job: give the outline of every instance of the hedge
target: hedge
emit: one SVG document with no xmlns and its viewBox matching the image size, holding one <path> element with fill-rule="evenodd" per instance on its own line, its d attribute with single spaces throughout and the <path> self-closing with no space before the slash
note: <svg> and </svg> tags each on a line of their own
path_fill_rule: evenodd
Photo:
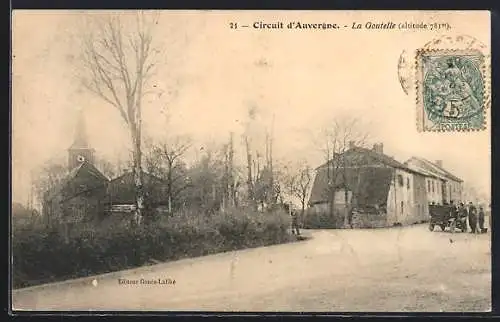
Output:
<svg viewBox="0 0 500 322">
<path fill-rule="evenodd" d="M 327 212 L 318 212 L 308 211 L 305 215 L 303 221 L 303 227 L 306 229 L 329 229 L 342 228 L 344 223 L 344 219 L 343 215 L 340 211 L 336 210 L 334 214 Z"/>
<path fill-rule="evenodd" d="M 223 213 L 219 213 L 209 217 L 193 212 L 187 212 L 166 218 L 135 228 L 125 225 L 106 228 L 80 226 L 70 233 L 67 243 L 57 230 L 41 227 L 34 229 L 18 230 L 12 239 L 13 269 L 13 287 L 18 288 L 67 279 L 89 276 L 146 265 L 152 260 L 166 261 L 252 247 L 264 246 L 292 241 L 289 231 L 290 223 L 289 216 L 283 212 L 263 213 L 234 209 Z"/>
</svg>

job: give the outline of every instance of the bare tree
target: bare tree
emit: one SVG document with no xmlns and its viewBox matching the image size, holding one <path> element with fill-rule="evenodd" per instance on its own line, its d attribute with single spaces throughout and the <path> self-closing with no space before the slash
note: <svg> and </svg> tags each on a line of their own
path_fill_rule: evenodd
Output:
<svg viewBox="0 0 500 322">
<path fill-rule="evenodd" d="M 47 212 L 47 199 L 60 185 L 63 181 L 67 174 L 67 170 L 65 165 L 58 163 L 54 161 L 48 161 L 40 168 L 33 172 L 33 187 L 34 193 L 42 205 L 42 212 L 44 216 L 48 215 Z M 51 218 L 44 218 L 50 222 Z"/>
<path fill-rule="evenodd" d="M 175 198 L 182 190 L 186 188 L 186 185 L 178 182 L 185 179 L 185 176 L 178 171 L 180 166 L 182 166 L 182 159 L 191 146 L 191 142 L 189 138 L 179 136 L 172 139 L 152 146 L 146 158 L 146 165 L 149 171 L 158 176 L 166 180 L 167 186 L 166 194 L 168 199 L 168 209 L 169 213 L 172 213 L 172 205 Z"/>
<path fill-rule="evenodd" d="M 311 185 L 313 180 L 311 167 L 305 162 L 301 163 L 296 170 L 288 176 L 288 181 L 286 185 L 288 189 L 290 195 L 299 199 L 301 203 L 301 216 L 304 215 L 307 199 Z"/>
<path fill-rule="evenodd" d="M 282 205 L 285 203 L 285 195 L 289 190 L 290 177 L 291 165 L 287 161 L 280 160 L 274 167 L 275 172 L 274 181 L 274 193 L 276 197 L 276 201 Z"/>
<path fill-rule="evenodd" d="M 214 143 L 205 145 L 201 158 L 190 168 L 189 173 L 190 179 L 192 183 L 189 190 L 188 196 L 191 207 L 197 207 L 206 214 L 212 214 L 217 211 L 223 211 L 224 199 L 227 198 L 226 173 L 226 159 L 225 157 L 226 147 Z"/>
<path fill-rule="evenodd" d="M 103 16 L 93 16 L 83 39 L 83 60 L 87 75 L 83 77 L 83 84 L 90 91 L 106 102 L 115 107 L 129 128 L 133 148 L 134 178 L 136 190 L 136 206 L 135 217 L 138 225 L 141 221 L 144 202 L 142 175 L 141 131 L 142 127 L 142 101 L 145 94 L 145 85 L 153 74 L 155 67 L 153 40 L 153 29 L 159 20 L 157 15 L 141 11 L 133 15 L 117 14 L 107 14 Z"/>
<path fill-rule="evenodd" d="M 110 179 L 113 179 L 119 173 L 116 165 L 103 158 L 96 158 L 98 159 L 94 162 L 98 168 L 104 175 Z"/>
<path fill-rule="evenodd" d="M 248 110 L 246 127 L 243 134 L 243 139 L 246 152 L 247 174 L 247 186 L 249 203 L 257 210 L 259 203 L 263 210 L 266 204 L 272 206 L 276 201 L 276 196 L 274 179 L 273 160 L 274 126 L 274 115 L 272 121 L 271 130 L 264 128 L 260 118 L 260 113 L 255 105 L 251 105 Z M 263 149 L 258 146 L 258 142 L 263 139 L 260 134 L 265 132 L 265 142 L 263 142 L 265 151 L 260 150 Z"/>
<path fill-rule="evenodd" d="M 275 176 L 273 164 L 273 155 L 274 133 L 274 128 L 275 116 L 273 115 L 270 133 L 266 133 L 266 166 L 269 172 L 268 180 L 269 180 L 268 187 L 269 185 L 269 191 L 267 194 L 267 201 L 272 207 L 276 203 L 277 199 L 277 195 L 276 195 L 274 178 Z"/>
<path fill-rule="evenodd" d="M 236 180 L 234 168 L 234 151 L 233 138 L 233 134 L 231 131 L 230 135 L 229 142 L 223 146 L 222 150 L 223 156 L 224 170 L 222 186 L 223 194 L 222 207 L 223 212 L 227 206 L 234 207 L 236 204 Z"/>
<path fill-rule="evenodd" d="M 348 227 L 349 209 L 349 199 L 347 181 L 348 183 L 347 171 L 349 160 L 346 159 L 347 151 L 352 147 L 361 147 L 366 144 L 368 137 L 368 132 L 359 119 L 354 117 L 338 117 L 322 131 L 323 143 L 323 149 L 326 159 L 326 171 L 328 183 L 328 187 L 327 191 L 330 202 L 330 213 L 333 217 L 335 210 L 335 196 L 338 189 L 342 188 L 344 192 L 344 201 L 345 205 L 344 212 L 344 227 Z M 340 180 L 342 183 L 342 187 L 337 186 Z"/>
<path fill-rule="evenodd" d="M 248 200 L 252 206 L 256 208 L 257 206 L 255 198 L 255 192 L 254 181 L 255 171 L 252 170 L 252 168 L 255 168 L 255 161 L 252 154 L 251 143 L 251 138 L 247 128 L 243 136 L 246 151 L 247 171 L 247 180 Z M 255 120 L 256 111 L 255 107 L 250 107 L 248 110 L 248 126 Z"/>
</svg>

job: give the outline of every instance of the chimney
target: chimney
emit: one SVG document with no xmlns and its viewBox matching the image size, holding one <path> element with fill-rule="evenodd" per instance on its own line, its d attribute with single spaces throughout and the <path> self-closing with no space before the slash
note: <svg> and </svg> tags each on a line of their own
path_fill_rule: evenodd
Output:
<svg viewBox="0 0 500 322">
<path fill-rule="evenodd" d="M 349 149 L 355 148 L 355 142 L 353 141 L 349 141 Z"/>
<path fill-rule="evenodd" d="M 383 143 L 378 143 L 373 145 L 373 151 L 380 154 L 383 154 Z"/>
<path fill-rule="evenodd" d="M 437 165 L 440 167 L 443 167 L 443 161 L 441 160 L 436 160 L 435 163 Z"/>
</svg>

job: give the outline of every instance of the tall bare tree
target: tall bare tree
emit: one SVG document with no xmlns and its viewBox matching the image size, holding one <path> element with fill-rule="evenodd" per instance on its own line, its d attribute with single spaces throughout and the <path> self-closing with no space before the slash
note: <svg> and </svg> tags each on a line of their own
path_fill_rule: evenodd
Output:
<svg viewBox="0 0 500 322">
<path fill-rule="evenodd" d="M 348 182 L 347 174 L 348 162 L 346 153 L 352 146 L 361 147 L 365 146 L 369 135 L 367 130 L 357 117 L 339 117 L 335 119 L 324 129 L 322 134 L 323 140 L 323 149 L 326 159 L 326 168 L 328 184 L 327 192 L 330 203 L 330 213 L 333 217 L 335 210 L 335 196 L 338 189 L 338 183 L 340 179 L 343 183 L 344 199 L 344 227 L 348 227 L 349 210 L 349 199 L 347 182 Z"/>
<path fill-rule="evenodd" d="M 255 180 L 258 176 L 258 158 L 259 156 L 257 150 L 254 157 L 253 144 L 253 140 L 251 128 L 256 123 L 257 109 L 255 106 L 251 106 L 248 108 L 247 115 L 248 117 L 245 131 L 243 135 L 244 144 L 245 144 L 247 167 L 247 179 L 248 201 L 252 207 L 257 208 L 257 202 L 255 196 Z"/>
<path fill-rule="evenodd" d="M 268 194 L 268 198 L 267 203 L 272 206 L 276 203 L 277 199 L 277 195 L 276 195 L 274 178 L 275 176 L 273 164 L 273 155 L 274 133 L 274 127 L 275 117 L 273 114 L 270 133 L 266 133 L 266 163 L 269 173 L 269 184 L 270 190 Z"/>
<path fill-rule="evenodd" d="M 226 207 L 234 207 L 236 204 L 236 193 L 235 189 L 236 181 L 234 167 L 234 151 L 233 138 L 233 134 L 231 131 L 229 139 L 229 142 L 222 147 L 224 170 L 222 186 L 223 193 L 222 208 L 223 212 Z"/>
<path fill-rule="evenodd" d="M 155 50 L 153 46 L 153 30 L 158 22 L 158 15 L 154 13 L 146 13 L 142 11 L 132 14 L 106 14 L 102 16 L 92 16 L 88 21 L 88 28 L 83 38 L 83 60 L 87 75 L 83 77 L 83 83 L 86 88 L 103 100 L 116 108 L 129 130 L 133 148 L 134 178 L 136 190 L 136 210 L 135 215 L 136 221 L 139 225 L 143 216 L 144 200 L 142 174 L 141 136 L 142 132 L 142 101 L 144 97 L 146 84 L 153 74 L 156 64 L 154 57 Z"/>
<path fill-rule="evenodd" d="M 55 218 L 49 218 L 47 210 L 48 203 L 48 197 L 53 194 L 63 181 L 67 174 L 66 166 L 54 160 L 49 160 L 43 164 L 40 168 L 32 171 L 32 179 L 33 191 L 36 198 L 41 204 L 42 208 L 42 213 L 47 223 L 49 223 Z"/>
</svg>

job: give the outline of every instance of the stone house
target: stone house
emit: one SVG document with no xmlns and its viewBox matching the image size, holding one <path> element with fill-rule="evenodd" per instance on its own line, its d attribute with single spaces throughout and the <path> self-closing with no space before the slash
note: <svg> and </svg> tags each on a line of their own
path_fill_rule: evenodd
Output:
<svg viewBox="0 0 500 322">
<path fill-rule="evenodd" d="M 434 162 L 418 157 L 413 157 L 404 163 L 410 168 L 426 175 L 426 181 L 428 198 L 428 202 L 441 205 L 452 201 L 456 204 L 462 201 L 463 193 L 463 180 L 457 177 L 444 168 L 441 159 Z"/>
<path fill-rule="evenodd" d="M 343 216 L 346 210 L 353 213 L 351 220 L 351 225 L 357 227 L 378 227 L 391 226 L 395 224 L 411 224 L 427 220 L 427 214 L 425 208 L 427 201 L 425 193 L 422 193 L 422 175 L 383 153 L 383 143 L 377 143 L 370 149 L 351 145 L 347 151 L 317 168 L 309 201 L 309 214 L 314 214 L 330 212 L 332 198 L 336 216 Z M 337 175 L 332 175 L 332 168 L 336 168 Z M 416 207 L 420 211 L 415 211 Z M 330 192 L 334 189 L 335 193 Z"/>
</svg>

